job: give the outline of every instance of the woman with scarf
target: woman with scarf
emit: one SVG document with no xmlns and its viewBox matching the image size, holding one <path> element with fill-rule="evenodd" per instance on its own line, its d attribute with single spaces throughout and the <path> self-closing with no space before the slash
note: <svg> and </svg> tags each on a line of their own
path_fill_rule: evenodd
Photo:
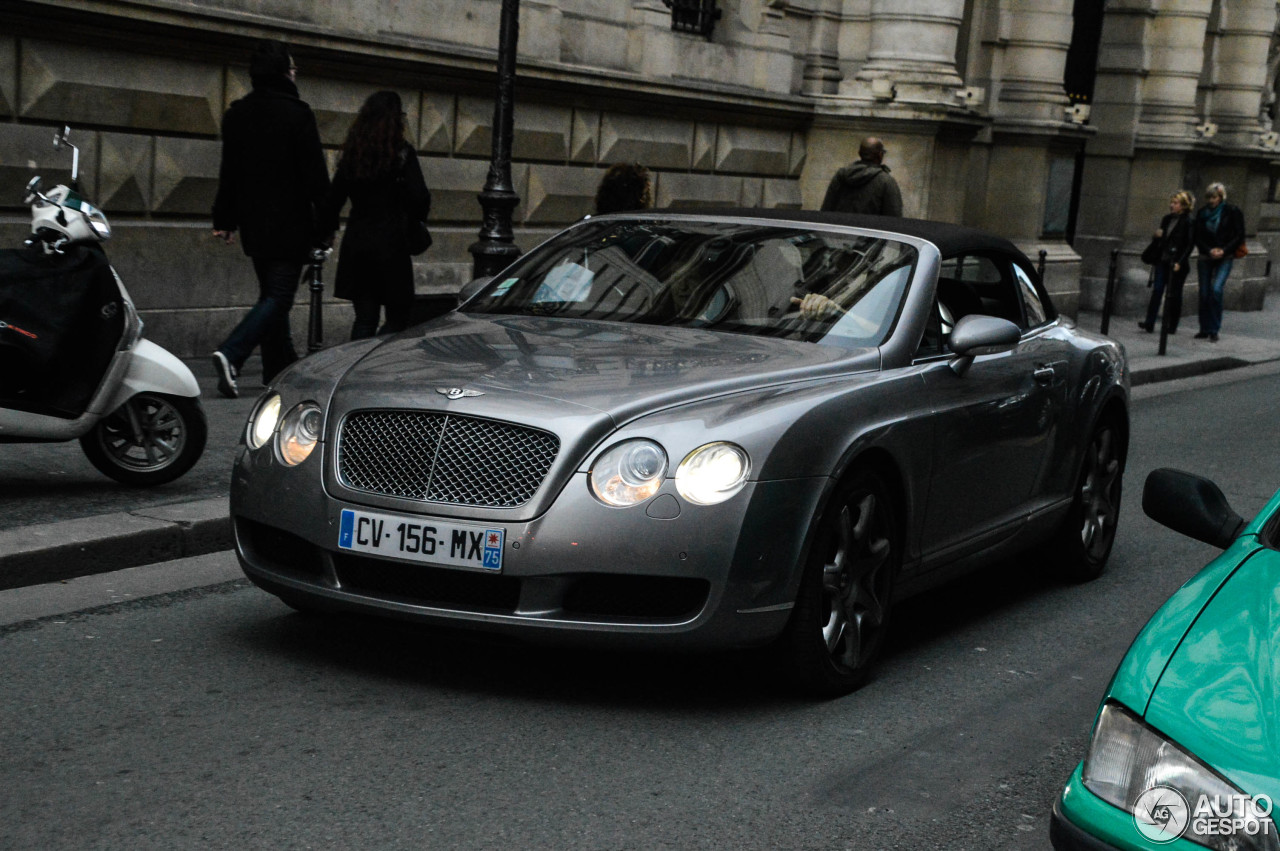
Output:
<svg viewBox="0 0 1280 851">
<path fill-rule="evenodd" d="M 1168 334 L 1175 334 L 1181 316 L 1183 288 L 1189 272 L 1189 259 L 1194 243 L 1194 226 L 1191 214 L 1193 199 L 1189 192 L 1181 189 L 1170 197 L 1168 214 L 1164 216 L 1154 236 L 1153 245 L 1157 253 L 1153 263 L 1153 287 L 1145 321 L 1138 326 L 1149 333 L 1154 330 L 1166 286 L 1169 294 L 1165 300 L 1165 326 Z"/>
<path fill-rule="evenodd" d="M 1218 342 L 1222 318 L 1223 293 L 1226 281 L 1231 271 L 1236 250 L 1244 242 L 1245 230 L 1243 214 L 1238 207 L 1226 203 L 1227 191 L 1221 182 L 1213 182 L 1207 188 L 1205 198 L 1206 206 L 1201 208 L 1196 217 L 1195 242 L 1198 249 L 1199 305 L 1200 328 L 1195 338 Z"/>
<path fill-rule="evenodd" d="M 414 279 L 409 244 L 408 229 L 426 221 L 432 202 L 415 151 L 405 137 L 405 116 L 400 96 L 394 91 L 379 91 L 368 97 L 355 118 L 343 145 L 322 223 L 326 233 L 336 232 L 340 213 L 349 198 L 351 207 L 340 249 L 334 294 L 353 302 L 355 316 L 350 339 L 370 338 L 378 331 L 379 316 L 386 308 L 382 333 L 394 333 L 408 327 L 414 302 Z"/>
</svg>

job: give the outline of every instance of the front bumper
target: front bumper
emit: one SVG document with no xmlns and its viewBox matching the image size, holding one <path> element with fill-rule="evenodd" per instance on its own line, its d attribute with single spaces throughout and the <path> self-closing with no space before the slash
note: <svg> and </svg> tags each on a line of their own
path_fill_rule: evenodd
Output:
<svg viewBox="0 0 1280 851">
<path fill-rule="evenodd" d="M 1088 833 L 1069 820 L 1062 811 L 1060 798 L 1053 805 L 1050 824 L 1050 840 L 1055 851 L 1116 851 L 1117 846 L 1107 843 Z"/>
<path fill-rule="evenodd" d="M 1050 839 L 1056 851 L 1182 851 L 1205 851 L 1204 847 L 1183 838 L 1163 843 L 1157 843 L 1147 840 L 1137 831 L 1132 814 L 1114 806 L 1098 797 L 1084 786 L 1081 774 L 1082 764 L 1077 766 L 1053 808 L 1050 827 Z"/>
<path fill-rule="evenodd" d="M 323 610 L 346 610 L 550 640 L 586 640 L 620 646 L 740 647 L 767 643 L 784 629 L 798 585 L 798 568 L 813 517 L 828 480 L 804 479 L 752 484 L 735 497 L 715 507 L 684 504 L 669 480 L 649 502 L 623 510 L 604 506 L 590 495 L 584 474 L 575 474 L 543 515 L 525 522 L 504 521 L 500 510 L 485 518 L 451 516 L 447 505 L 406 504 L 397 511 L 416 520 L 434 518 L 501 526 L 506 532 L 501 574 L 383 558 L 339 549 L 337 532 L 343 508 L 370 509 L 329 495 L 307 462 L 292 470 L 269 467 L 245 451 L 237 461 L 232 484 L 232 513 L 237 553 L 245 573 L 256 584 L 296 605 Z"/>
</svg>

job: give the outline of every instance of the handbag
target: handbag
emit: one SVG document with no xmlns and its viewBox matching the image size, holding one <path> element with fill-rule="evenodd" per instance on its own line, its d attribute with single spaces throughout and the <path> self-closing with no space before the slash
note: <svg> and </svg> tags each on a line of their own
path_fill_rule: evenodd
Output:
<svg viewBox="0 0 1280 851">
<path fill-rule="evenodd" d="M 405 189 L 404 170 L 408 163 L 408 150 L 403 148 L 398 156 L 401 167 L 396 180 L 401 196 L 401 201 L 406 210 L 405 217 L 405 245 L 410 255 L 415 256 L 422 254 L 432 246 L 433 240 L 425 221 L 420 220 L 408 213 L 408 202 Z"/>
<path fill-rule="evenodd" d="M 1235 259 L 1241 259 L 1248 255 L 1248 246 L 1243 238 L 1235 250 L 1233 255 Z"/>
<path fill-rule="evenodd" d="M 1141 255 L 1141 260 L 1144 264 L 1153 266 L 1157 264 L 1160 258 L 1161 238 L 1157 237 L 1152 239 L 1150 243 L 1143 251 Z"/>
</svg>

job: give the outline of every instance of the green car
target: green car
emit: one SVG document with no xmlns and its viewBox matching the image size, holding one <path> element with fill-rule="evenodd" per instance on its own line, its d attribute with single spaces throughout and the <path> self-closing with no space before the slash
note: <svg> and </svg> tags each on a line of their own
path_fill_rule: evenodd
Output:
<svg viewBox="0 0 1280 851">
<path fill-rule="evenodd" d="M 1224 548 L 1224 552 L 1184 585 L 1154 615 L 1134 641 L 1106 690 L 1083 762 L 1076 769 L 1053 808 L 1050 833 L 1054 849 L 1220 849 L 1224 851 L 1280 850 L 1272 804 L 1280 799 L 1280 511 L 1280 493 L 1247 525 L 1230 507 L 1216 484 L 1190 474 L 1162 468 L 1151 473 L 1144 486 L 1143 509 L 1152 519 L 1192 537 Z"/>
</svg>

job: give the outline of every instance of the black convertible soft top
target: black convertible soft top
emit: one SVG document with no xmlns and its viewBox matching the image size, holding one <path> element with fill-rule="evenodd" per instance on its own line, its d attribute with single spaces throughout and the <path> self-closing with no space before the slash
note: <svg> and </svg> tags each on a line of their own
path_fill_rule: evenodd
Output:
<svg viewBox="0 0 1280 851">
<path fill-rule="evenodd" d="M 1034 267 L 1019 248 L 1006 239 L 975 228 L 940 222 L 918 219 L 832 212 L 751 208 L 691 208 L 682 210 L 654 209 L 619 215 L 670 215 L 707 216 L 720 219 L 747 218 L 820 225 L 833 225 L 871 229 L 897 233 L 926 240 L 934 244 L 945 258 L 968 252 L 996 251 L 1010 253 L 1026 262 L 1028 267 Z"/>
</svg>

